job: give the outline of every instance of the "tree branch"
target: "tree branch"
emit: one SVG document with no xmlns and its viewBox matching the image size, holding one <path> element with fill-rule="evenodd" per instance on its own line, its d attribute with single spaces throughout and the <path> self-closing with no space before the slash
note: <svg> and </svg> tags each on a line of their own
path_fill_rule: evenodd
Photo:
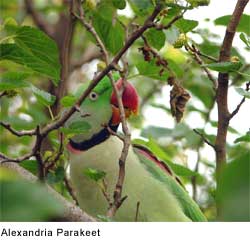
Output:
<svg viewBox="0 0 250 252">
<path fill-rule="evenodd" d="M 53 37 L 53 29 L 52 29 L 50 24 L 46 22 L 42 16 L 41 16 L 39 12 L 37 12 L 34 6 L 34 4 L 32 0 L 26 0 L 24 1 L 27 12 L 27 13 L 31 15 L 34 22 L 38 27 L 48 35 L 51 37 Z"/>
<path fill-rule="evenodd" d="M 35 130 L 26 130 L 18 131 L 12 128 L 10 124 L 2 122 L 3 121 L 0 121 L 0 125 L 2 126 L 14 135 L 19 137 L 26 136 L 33 136 L 37 133 L 36 132 Z"/>
<path fill-rule="evenodd" d="M 214 149 L 215 148 L 214 144 L 213 144 L 208 140 L 207 139 L 202 133 L 195 129 L 192 130 L 196 133 L 196 134 L 200 136 L 203 141 Z"/>
<path fill-rule="evenodd" d="M 196 45 L 188 46 L 190 45 L 186 45 L 185 47 L 187 51 L 191 52 L 195 60 L 201 67 L 205 72 L 207 75 L 207 76 L 209 79 L 213 84 L 213 88 L 216 92 L 218 84 L 216 79 L 214 78 L 212 74 L 207 67 L 203 66 L 203 62 L 201 58 L 200 59 L 200 55 L 202 55 L 202 53 L 194 46 Z"/>
<path fill-rule="evenodd" d="M 1 162 L 19 162 L 29 158 L 35 156 L 41 161 L 39 154 L 40 153 L 40 149 L 43 139 L 45 139 L 50 132 L 57 129 L 63 125 L 77 109 L 86 98 L 92 90 L 111 70 L 116 69 L 118 62 L 124 54 L 130 47 L 147 29 L 151 27 L 154 20 L 161 10 L 161 6 L 157 5 L 154 10 L 152 14 L 146 20 L 143 25 L 133 32 L 127 40 L 123 47 L 106 67 L 103 71 L 96 75 L 90 83 L 88 87 L 82 94 L 74 105 L 57 120 L 49 124 L 40 130 L 36 134 L 36 142 L 31 152 L 20 158 L 12 159 L 2 155 L 1 156 L 5 159 Z M 121 98 L 120 101 L 118 99 L 119 106 L 120 112 L 121 110 L 121 115 L 123 130 L 129 137 L 126 139 L 119 163 L 122 171 L 125 167 L 125 162 L 127 153 L 130 143 L 130 134 L 128 129 L 125 123 L 125 116 L 124 109 L 122 105 Z M 119 207 L 126 198 L 127 197 L 120 198 L 121 194 L 121 185 L 123 182 L 124 178 L 123 174 L 119 176 L 116 188 L 117 188 L 114 198 L 116 203 L 120 197 L 118 204 L 115 203 L 115 206 L 110 213 L 113 212 L 115 213 L 114 208 L 118 209 Z M 116 93 L 118 93 L 117 87 L 114 85 L 113 81 L 111 81 Z M 71 11 L 70 16 L 73 8 L 71 4 L 70 11 Z M 99 41 L 99 45 L 102 46 L 102 41 Z M 105 57 L 108 63 L 108 57 L 106 54 Z M 40 177 L 43 178 L 43 174 L 41 171 Z M 109 77 L 113 77 L 110 74 Z"/>
<path fill-rule="evenodd" d="M 223 166 L 226 162 L 226 142 L 228 126 L 229 126 L 230 114 L 228 110 L 228 89 L 229 73 L 219 73 L 218 78 L 218 85 L 216 101 L 218 106 L 218 126 L 216 139 L 215 143 L 216 157 L 216 167 L 217 178 L 218 178 Z M 228 61 L 230 60 L 230 57 L 232 46 L 233 41 L 237 27 L 239 23 L 245 7 L 250 0 L 238 0 L 233 13 L 227 27 L 223 42 L 220 51 L 219 62 Z"/>
<path fill-rule="evenodd" d="M 241 101 L 237 106 L 234 111 L 230 114 L 229 119 L 230 120 L 238 113 L 241 107 L 245 101 L 246 99 L 244 96 Z M 246 91 L 249 91 L 250 83 L 249 81 L 246 85 Z"/>
<path fill-rule="evenodd" d="M 126 82 L 123 82 L 123 86 L 120 92 L 115 84 L 115 83 L 111 73 L 108 73 L 108 75 L 117 99 L 120 112 L 120 116 L 124 135 L 123 143 L 123 147 L 119 161 L 119 172 L 117 181 L 113 196 L 114 200 L 113 202 L 107 201 L 109 202 L 109 206 L 107 214 L 108 217 L 113 217 L 125 199 L 124 196 L 122 199 L 122 190 L 125 177 L 125 166 L 129 148 L 131 140 L 131 135 L 128 128 L 126 120 L 125 112 L 122 101 L 122 95 Z M 97 44 L 100 48 L 106 65 L 110 64 L 109 63 L 109 58 L 108 53 L 105 46 L 92 25 L 85 20 L 84 13 L 80 2 L 78 7 L 80 15 L 76 16 L 81 22 L 86 29 L 92 34 L 95 39 Z M 103 195 L 106 196 L 106 194 Z"/>
<path fill-rule="evenodd" d="M 95 219 L 84 212 L 78 207 L 64 198 L 63 196 L 54 190 L 54 189 L 47 185 L 45 185 L 47 190 L 51 194 L 60 202 L 61 202 L 64 207 L 64 213 L 62 217 L 62 220 L 67 221 L 76 221 L 91 222 L 96 221 Z M 18 165 L 18 164 L 9 162 L 11 163 L 5 163 L 1 165 L 0 170 L 3 167 L 15 172 L 16 173 L 22 178 L 31 182 L 36 183 L 38 178 L 31 173 Z"/>
</svg>

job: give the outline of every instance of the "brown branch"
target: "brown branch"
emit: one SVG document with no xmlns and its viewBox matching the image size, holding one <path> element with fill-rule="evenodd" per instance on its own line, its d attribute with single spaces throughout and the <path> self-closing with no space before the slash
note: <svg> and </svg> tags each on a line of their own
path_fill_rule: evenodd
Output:
<svg viewBox="0 0 250 252">
<path fill-rule="evenodd" d="M 193 129 L 194 132 L 201 137 L 203 141 L 214 149 L 215 149 L 215 145 L 210 142 L 202 133 L 195 129 Z"/>
<path fill-rule="evenodd" d="M 240 79 L 241 81 L 242 75 L 238 73 L 233 79 L 231 82 L 231 85 L 229 86 L 233 86 L 236 85 L 236 84 Z M 247 71 L 250 67 L 250 64 L 245 64 L 239 71 L 239 72 L 243 72 Z"/>
<path fill-rule="evenodd" d="M 81 0 L 79 0 L 78 2 L 77 0 L 78 6 L 79 15 L 75 14 L 77 13 L 72 12 L 72 16 L 73 14 L 83 25 L 86 29 L 88 31 L 92 34 L 96 41 L 97 45 L 100 49 L 106 63 L 107 64 L 109 60 L 108 59 L 108 54 L 102 41 L 95 30 L 93 26 L 85 20 L 85 15 L 81 4 Z"/>
<path fill-rule="evenodd" d="M 218 59 L 206 54 L 202 52 L 193 44 L 191 44 L 193 45 L 189 48 L 196 53 L 198 55 L 205 58 L 210 60 L 214 62 L 218 62 Z"/>
<path fill-rule="evenodd" d="M 30 152 L 20 157 L 16 158 L 11 158 L 6 156 L 2 154 L 0 154 L 0 156 L 2 159 L 1 161 L 0 159 L 0 164 L 2 163 L 13 162 L 18 163 L 28 159 L 34 156 L 35 157 L 36 157 L 38 164 L 38 169 L 39 179 L 42 181 L 44 181 L 45 174 L 44 171 L 44 165 L 41 154 L 41 147 L 43 139 L 44 139 L 42 135 L 41 134 L 40 126 L 36 126 L 38 127 L 35 130 L 35 134 L 34 134 L 36 137 L 35 145 L 34 146 Z M 15 130 L 14 132 L 16 133 Z"/>
<path fill-rule="evenodd" d="M 198 173 L 199 171 L 199 167 L 201 155 L 200 150 L 203 145 L 203 140 L 204 139 L 200 138 L 200 142 L 198 143 L 197 150 L 197 160 L 195 165 L 195 169 L 194 171 Z M 192 176 L 191 179 L 192 191 L 193 195 L 192 195 L 194 200 L 196 201 L 197 199 L 197 176 Z M 206 126 L 210 119 L 211 114 L 213 107 L 214 109 L 215 101 L 215 97 L 213 97 L 213 101 L 206 114 L 204 120 L 205 121 L 204 126 L 204 130 Z"/>
<path fill-rule="evenodd" d="M 125 169 L 126 161 L 129 149 L 131 142 L 131 134 L 127 125 L 126 120 L 125 112 L 122 101 L 122 93 L 126 84 L 126 80 L 123 81 L 123 87 L 121 91 L 122 92 L 120 92 L 115 84 L 113 79 L 111 75 L 109 75 L 117 100 L 120 112 L 120 116 L 122 125 L 122 129 L 124 134 L 123 148 L 122 149 L 121 155 L 119 159 L 119 172 L 117 181 L 113 196 L 114 200 L 111 206 L 108 210 L 107 215 L 109 217 L 113 217 L 123 202 L 127 197 L 128 196 L 126 196 L 122 198 L 122 191 L 125 178 Z"/>
<path fill-rule="evenodd" d="M 121 140 L 123 143 L 124 141 L 124 136 L 121 135 L 111 129 L 108 125 L 104 125 L 104 126 L 108 131 L 111 135 L 115 136 Z"/>
<path fill-rule="evenodd" d="M 62 19 L 66 19 L 66 28 L 65 26 L 66 31 L 63 36 L 63 42 L 61 48 L 59 47 L 61 49 L 60 56 L 61 63 L 62 69 L 61 67 L 60 81 L 57 87 L 54 91 L 53 93 L 55 93 L 56 97 L 57 98 L 55 103 L 52 108 L 52 111 L 56 114 L 58 114 L 60 110 L 60 105 L 59 101 L 65 94 L 67 85 L 67 81 L 69 76 L 70 71 L 69 67 L 70 61 L 70 54 L 75 24 L 76 19 L 75 18 L 72 14 L 73 10 L 73 5 L 74 1 L 69 1 L 69 12 L 68 17 L 64 17 L 64 16 L 61 17 Z"/>
<path fill-rule="evenodd" d="M 61 220 L 68 221 L 73 221 L 92 222 L 97 220 L 95 219 L 84 212 L 78 207 L 74 204 L 65 199 L 62 195 L 57 192 L 51 187 L 46 184 L 45 184 L 47 191 L 59 201 L 64 207 L 64 209 L 63 216 L 59 216 Z M 5 163 L 0 166 L 0 170 L 5 168 L 12 171 L 16 173 L 22 178 L 31 182 L 36 183 L 37 181 L 37 177 L 25 169 L 19 166 L 18 164 L 9 162 L 11 163 Z"/>
<path fill-rule="evenodd" d="M 244 96 L 233 112 L 230 114 L 229 119 L 230 120 L 238 113 L 241 107 L 245 101 L 246 99 Z M 246 91 L 249 91 L 250 83 L 249 81 L 246 85 Z"/>
<path fill-rule="evenodd" d="M 51 123 L 46 126 L 42 129 L 37 137 L 36 142 L 31 152 L 22 157 L 14 159 L 8 158 L 3 155 L 4 160 L 1 162 L 20 162 L 31 157 L 36 155 L 40 149 L 39 145 L 40 145 L 45 137 L 52 131 L 57 129 L 62 126 L 77 109 L 86 98 L 92 90 L 99 82 L 105 76 L 112 70 L 115 69 L 118 62 L 126 51 L 127 51 L 134 42 L 136 40 L 149 28 L 152 27 L 152 23 L 155 18 L 161 10 L 161 6 L 157 5 L 152 14 L 146 20 L 144 24 L 132 33 L 123 47 L 106 67 L 102 72 L 95 76 L 88 87 L 79 98 L 74 106 L 73 106 L 66 112 L 58 120 Z M 123 197 L 120 201 L 121 204 L 124 201 L 126 197 Z M 124 162 L 120 161 L 121 166 L 124 167 Z M 127 141 L 125 146 L 128 146 L 129 141 Z M 124 161 L 124 153 L 122 159 Z M 40 173 L 41 177 L 42 177 L 42 172 Z M 120 184 L 120 180 L 119 182 L 118 184 Z M 123 128 L 124 130 L 124 125 Z"/>
<path fill-rule="evenodd" d="M 176 16 L 167 24 L 166 25 L 158 24 L 153 23 L 152 26 L 153 27 L 158 30 L 163 30 L 163 29 L 167 30 L 167 29 L 171 28 L 172 25 L 177 21 L 182 18 L 184 14 L 186 11 L 185 9 L 182 14 Z"/>
<path fill-rule="evenodd" d="M 105 76 L 112 70 L 116 68 L 115 67 L 123 55 L 130 47 L 147 29 L 151 27 L 153 21 L 160 11 L 162 9 L 158 6 L 157 6 L 150 17 L 146 20 L 144 24 L 134 32 L 132 33 L 123 47 L 117 54 L 113 59 L 105 68 L 103 71 L 96 75 L 90 83 L 88 87 L 79 98 L 74 106 L 71 107 L 61 118 L 56 121 L 51 123 L 45 127 L 42 131 L 42 135 L 45 136 L 51 131 L 57 129 L 65 123 L 69 118 L 76 110 L 76 106 L 80 106 L 82 102 L 86 99 L 90 93 L 104 77 Z"/>
<path fill-rule="evenodd" d="M 64 182 L 67 189 L 70 195 L 74 201 L 77 206 L 79 206 L 79 203 L 77 199 L 76 194 L 72 186 L 71 185 L 70 181 L 69 180 L 65 174 L 64 178 Z"/>
<path fill-rule="evenodd" d="M 218 85 L 216 101 L 218 106 L 218 126 L 216 139 L 215 143 L 216 157 L 216 167 L 217 179 L 223 167 L 226 162 L 226 144 L 227 132 L 229 124 L 230 118 L 230 114 L 228 108 L 228 91 L 229 73 L 219 73 L 218 78 Z M 232 45 L 236 30 L 239 23 L 245 7 L 250 0 L 238 0 L 236 4 L 235 8 L 228 24 L 220 51 L 219 62 L 229 61 L 232 47 Z"/>
<path fill-rule="evenodd" d="M 107 185 L 106 181 L 105 180 L 104 178 L 102 181 L 102 183 L 101 190 L 104 196 L 107 201 L 109 206 L 108 208 L 110 208 L 112 205 L 112 201 L 108 194 Z"/>
<path fill-rule="evenodd" d="M 7 95 L 7 91 L 4 91 L 0 93 L 0 98 L 2 98 L 2 97 Z"/>
<path fill-rule="evenodd" d="M 195 202 L 197 201 L 197 176 L 195 175 L 191 177 L 192 193 L 192 197 Z M 199 171 L 199 166 L 201 157 L 200 150 L 200 145 L 199 145 L 196 150 L 197 150 L 197 160 L 195 166 L 194 172 L 198 173 Z M 204 142 L 202 141 L 201 141 L 202 143 Z"/>
<path fill-rule="evenodd" d="M 138 221 L 139 213 L 140 201 L 138 201 L 136 206 L 136 210 L 135 221 L 136 223 Z"/>
<path fill-rule="evenodd" d="M 0 125 L 2 126 L 14 135 L 19 137 L 26 136 L 33 136 L 37 133 L 36 132 L 35 130 L 26 130 L 18 131 L 12 128 L 10 124 L 6 123 L 0 121 Z"/>
<path fill-rule="evenodd" d="M 53 167 L 57 164 L 56 163 L 60 158 L 63 153 L 64 148 L 63 147 L 63 135 L 60 131 L 59 138 L 60 144 L 59 149 L 55 157 L 54 157 L 52 161 L 48 162 L 45 161 L 44 163 L 46 164 L 44 164 L 45 168 L 43 169 L 45 169 L 45 173 L 47 176 L 48 171 Z"/>
<path fill-rule="evenodd" d="M 195 60 L 201 67 L 205 72 L 207 75 L 209 79 L 213 84 L 213 88 L 216 92 L 218 84 L 216 79 L 214 78 L 212 74 L 207 67 L 204 66 L 203 63 L 202 59 L 200 58 L 201 52 L 194 46 L 196 45 L 189 46 L 188 43 L 185 47 L 186 50 L 190 52 L 193 56 Z"/>
<path fill-rule="evenodd" d="M 51 25 L 52 24 L 47 23 L 40 13 L 35 9 L 34 4 L 32 0 L 26 0 L 24 1 L 27 12 L 27 13 L 31 15 L 34 22 L 38 27 L 48 35 L 51 37 L 53 37 L 53 29 Z"/>
<path fill-rule="evenodd" d="M 123 83 L 123 90 L 119 91 L 115 83 L 111 73 L 109 71 L 108 75 L 117 99 L 120 112 L 120 116 L 124 135 L 123 143 L 123 147 L 121 155 L 119 159 L 119 172 L 117 181 L 113 196 L 114 200 L 113 202 L 107 201 L 109 202 L 109 206 L 107 214 L 108 217 L 113 217 L 120 206 L 125 199 L 124 196 L 122 199 L 122 189 L 125 177 L 125 166 L 131 139 L 130 140 L 131 135 L 127 126 L 125 112 L 122 101 L 122 93 L 124 89 L 125 81 Z M 75 15 L 81 22 L 86 29 L 92 34 L 95 39 L 97 44 L 100 48 L 106 65 L 110 64 L 109 63 L 109 58 L 108 53 L 105 46 L 92 25 L 88 23 L 85 19 L 83 9 L 79 2 L 78 8 L 80 14 L 79 16 Z M 105 193 L 104 191 L 104 196 L 108 196 Z M 125 66 L 126 68 L 126 63 Z"/>
</svg>

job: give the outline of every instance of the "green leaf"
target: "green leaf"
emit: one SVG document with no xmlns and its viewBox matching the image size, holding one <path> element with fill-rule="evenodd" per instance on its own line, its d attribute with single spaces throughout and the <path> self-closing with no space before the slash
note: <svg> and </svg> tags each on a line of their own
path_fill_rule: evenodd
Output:
<svg viewBox="0 0 250 252">
<path fill-rule="evenodd" d="M 73 106 L 76 101 L 77 101 L 77 98 L 73 95 L 67 95 L 69 96 L 64 96 L 60 101 L 61 104 L 65 107 L 69 107 Z"/>
<path fill-rule="evenodd" d="M 211 0 L 186 0 L 187 2 L 191 4 L 192 7 L 205 6 L 209 5 L 210 1 Z"/>
<path fill-rule="evenodd" d="M 111 222 L 114 221 L 110 218 L 104 215 L 97 215 L 97 218 L 102 222 Z"/>
<path fill-rule="evenodd" d="M 19 72 L 6 72 L 1 76 L 0 81 L 0 91 L 10 90 L 24 88 L 30 86 L 30 84 L 26 81 L 24 80 L 30 75 L 29 73 Z"/>
<path fill-rule="evenodd" d="M 173 163 L 169 160 L 164 160 L 170 167 L 174 172 L 176 175 L 181 176 L 190 177 L 198 175 L 198 173 L 193 171 L 188 168 L 184 166 L 179 164 Z"/>
<path fill-rule="evenodd" d="M 243 136 L 236 139 L 235 139 L 234 143 L 245 142 L 250 142 L 250 132 L 247 133 Z"/>
<path fill-rule="evenodd" d="M 25 160 L 21 162 L 20 161 L 19 165 L 28 170 L 34 174 L 36 174 L 38 169 L 38 164 L 37 160 Z"/>
<path fill-rule="evenodd" d="M 240 34 L 240 39 L 244 42 L 247 47 L 250 48 L 250 37 L 247 37 L 247 35 L 243 33 Z"/>
<path fill-rule="evenodd" d="M 207 64 L 203 65 L 203 66 L 215 71 L 221 72 L 222 73 L 226 73 L 239 70 L 241 68 L 242 64 L 241 62 L 218 62 L 220 63 L 215 63 Z"/>
<path fill-rule="evenodd" d="M 140 75 L 141 75 L 154 79 L 166 81 L 167 78 L 169 74 L 168 73 L 164 71 L 161 77 L 160 72 L 161 68 L 156 65 L 155 63 L 155 59 L 153 59 L 149 62 L 142 60 L 141 61 L 140 59 L 136 61 L 135 65 Z"/>
<path fill-rule="evenodd" d="M 75 121 L 71 123 L 70 123 L 68 127 L 67 128 L 63 127 L 59 129 L 65 134 L 79 134 L 83 133 L 87 131 L 92 128 L 91 127 L 90 124 L 84 121 Z"/>
<path fill-rule="evenodd" d="M 124 0 L 112 0 L 112 3 L 114 7 L 121 10 L 126 8 L 126 1 Z"/>
<path fill-rule="evenodd" d="M 206 108 L 210 109 L 213 103 L 214 92 L 210 82 L 209 81 L 204 75 L 200 75 L 196 72 L 194 72 L 195 74 L 193 78 L 187 79 L 186 83 L 185 81 L 185 86 L 188 90 L 192 92 L 192 95 L 196 96 L 205 106 Z"/>
<path fill-rule="evenodd" d="M 234 134 L 239 134 L 239 132 L 235 129 L 233 127 L 229 126 L 228 129 L 228 131 Z M 218 126 L 218 122 L 216 121 L 210 121 L 211 126 L 215 127 L 216 129 Z"/>
<path fill-rule="evenodd" d="M 48 77 L 52 79 L 55 83 L 59 81 L 60 77 L 60 70 L 59 55 L 57 46 L 55 42 L 40 30 L 32 27 L 22 26 L 18 27 L 14 35 L 15 44 L 0 44 L 0 50 L 1 54 L 0 56 L 0 60 L 10 60 L 30 68 L 35 71 Z"/>
<path fill-rule="evenodd" d="M 60 167 L 57 167 L 55 171 L 50 171 L 47 176 L 47 179 L 48 183 L 52 184 L 52 185 L 56 183 L 62 182 L 64 180 L 65 172 L 64 168 L 62 166 L 58 166 Z"/>
<path fill-rule="evenodd" d="M 250 21 L 250 15 L 244 14 L 241 17 L 239 24 L 237 27 L 237 31 L 239 32 L 243 32 L 250 36 L 250 31 L 249 27 Z M 232 15 L 228 15 L 220 17 L 215 20 L 214 21 L 215 25 L 220 25 L 227 26 L 230 20 L 231 16 Z"/>
<path fill-rule="evenodd" d="M 248 99 L 250 99 L 250 92 L 245 90 L 242 88 L 235 88 L 236 92 L 237 92 L 241 95 Z"/>
<path fill-rule="evenodd" d="M 129 3 L 132 9 L 136 14 L 136 15 L 140 16 L 144 16 L 151 12 L 153 10 L 154 6 L 152 2 L 153 1 L 147 0 L 128 0 Z"/>
<path fill-rule="evenodd" d="M 123 46 L 124 41 L 125 37 L 125 32 L 123 28 L 119 22 L 117 22 L 113 25 L 111 20 L 104 19 L 102 16 L 97 13 L 95 13 L 93 21 L 93 25 L 104 44 L 109 51 L 114 54 L 118 52 Z"/>
<path fill-rule="evenodd" d="M 150 45 L 158 50 L 160 50 L 165 44 L 166 37 L 163 31 L 161 30 L 159 31 L 155 29 L 149 29 L 145 34 L 145 36 L 147 40 Z"/>
<path fill-rule="evenodd" d="M 106 176 L 106 173 L 103 171 L 95 169 L 89 168 L 85 168 L 83 171 L 84 175 L 93 180 L 97 182 L 102 179 Z"/>
<path fill-rule="evenodd" d="M 250 198 L 249 181 L 250 171 L 249 167 L 250 161 L 250 155 L 249 150 L 238 158 L 227 164 L 222 171 L 219 178 L 217 190 L 216 194 L 217 204 L 219 208 L 219 220 L 224 221 L 250 221 L 250 214 L 249 216 L 250 208 Z"/>
<path fill-rule="evenodd" d="M 63 212 L 63 207 L 48 191 L 44 186 L 26 181 L 4 181 L 0 180 L 1 196 L 0 221 L 48 221 L 55 217 L 62 216 Z"/>
<path fill-rule="evenodd" d="M 196 27 L 197 27 L 199 23 L 198 21 L 186 19 L 182 18 L 183 19 L 179 19 L 175 24 L 175 26 L 179 28 L 179 29 L 182 33 L 186 33 L 192 30 Z"/>
<path fill-rule="evenodd" d="M 141 134 L 141 136 L 145 137 L 149 138 L 147 137 L 152 137 L 156 139 L 167 137 L 171 136 L 172 132 L 172 129 L 167 128 L 163 127 L 152 126 L 148 126 L 147 128 L 142 129 Z"/>
<path fill-rule="evenodd" d="M 32 86 L 32 91 L 33 93 L 36 97 L 39 103 L 40 103 L 46 106 L 50 106 L 53 105 L 56 99 L 57 98 L 49 93 L 37 88 L 34 86 Z"/>
<path fill-rule="evenodd" d="M 7 35 L 9 35 L 6 37 L 10 37 L 8 36 L 12 37 L 11 35 L 15 34 L 16 30 L 17 32 L 18 26 L 18 25 L 15 19 L 11 17 L 9 17 L 5 19 L 3 24 L 3 28 Z M 5 41 L 5 38 L 4 39 Z"/>
</svg>

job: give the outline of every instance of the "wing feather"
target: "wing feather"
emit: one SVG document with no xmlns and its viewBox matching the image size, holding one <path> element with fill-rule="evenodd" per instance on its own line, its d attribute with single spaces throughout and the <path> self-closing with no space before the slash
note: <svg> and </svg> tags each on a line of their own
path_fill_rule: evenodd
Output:
<svg viewBox="0 0 250 252">
<path fill-rule="evenodd" d="M 202 221 L 206 221 L 206 218 L 202 212 L 199 207 L 189 195 L 178 177 L 174 173 L 171 169 L 167 164 L 160 160 L 149 150 L 146 147 L 135 144 L 134 146 L 134 150 L 137 155 L 139 159 L 144 165 L 148 172 L 156 179 L 160 181 L 167 186 L 176 197 L 181 205 L 186 216 L 190 218 L 192 221 L 196 221 L 200 222 Z"/>
</svg>

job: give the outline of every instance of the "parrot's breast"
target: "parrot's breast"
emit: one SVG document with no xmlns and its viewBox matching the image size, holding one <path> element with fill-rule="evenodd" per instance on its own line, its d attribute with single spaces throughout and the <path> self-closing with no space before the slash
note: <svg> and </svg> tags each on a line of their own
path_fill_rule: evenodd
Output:
<svg viewBox="0 0 250 252">
<path fill-rule="evenodd" d="M 123 196 L 128 196 L 116 214 L 115 221 L 134 221 L 138 202 L 139 202 L 139 221 L 191 221 L 184 213 L 178 201 L 172 193 L 165 185 L 153 178 L 140 161 L 134 152 L 132 147 L 130 147 L 126 162 L 126 170 L 125 181 L 123 187 Z M 84 173 L 84 169 L 90 168 L 106 172 L 105 180 L 108 188 L 107 190 L 110 197 L 112 199 L 115 186 L 117 181 L 119 169 L 118 161 L 122 151 L 123 144 L 120 139 L 114 136 L 110 136 L 107 140 L 97 145 L 86 151 L 74 153 L 70 152 L 70 178 L 81 208 L 88 213 L 95 217 L 98 215 L 105 215 L 108 208 L 108 203 L 104 196 L 98 183 L 88 177 Z"/>
</svg>

